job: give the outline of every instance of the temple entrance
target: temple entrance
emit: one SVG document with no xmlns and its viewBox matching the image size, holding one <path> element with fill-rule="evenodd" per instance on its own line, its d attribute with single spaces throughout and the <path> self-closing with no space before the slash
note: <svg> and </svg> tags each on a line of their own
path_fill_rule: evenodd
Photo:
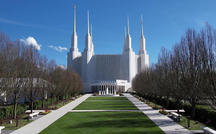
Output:
<svg viewBox="0 0 216 134">
<path fill-rule="evenodd" d="M 125 86 L 123 85 L 119 85 L 114 81 L 102 81 L 100 82 L 99 82 L 91 84 L 91 89 L 93 93 L 97 93 L 99 95 L 116 95 L 125 91 Z"/>
</svg>

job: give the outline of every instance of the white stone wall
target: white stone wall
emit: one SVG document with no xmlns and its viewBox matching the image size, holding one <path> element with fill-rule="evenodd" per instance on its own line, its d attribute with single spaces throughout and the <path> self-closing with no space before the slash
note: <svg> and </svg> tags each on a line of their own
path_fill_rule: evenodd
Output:
<svg viewBox="0 0 216 134">
<path fill-rule="evenodd" d="M 129 71 L 129 61 L 128 63 L 129 59 L 129 54 L 127 53 L 123 53 L 121 57 L 121 61 L 120 64 L 121 62 L 120 67 L 120 79 L 121 79 L 129 81 L 129 74 L 130 76 Z"/>
<path fill-rule="evenodd" d="M 129 65 L 130 67 L 130 71 L 129 69 L 130 73 L 130 77 L 129 80 L 130 78 L 129 82 L 132 82 L 132 80 L 135 76 L 137 73 L 137 60 L 136 56 L 134 52 L 131 52 L 130 59 L 131 57 Z"/>
<path fill-rule="evenodd" d="M 137 73 L 145 69 L 149 64 L 149 57 L 147 53 L 139 55 L 137 55 L 131 50 L 125 52 L 121 55 L 93 55 L 89 52 L 83 52 L 81 56 L 74 59 L 71 58 L 71 63 L 70 63 L 70 59 L 69 57 L 72 56 L 70 53 L 68 54 L 69 58 L 68 63 L 72 65 L 71 66 L 71 69 L 77 72 L 81 75 L 83 82 L 84 82 L 85 92 L 91 92 L 90 89 L 90 84 L 95 81 L 100 80 L 104 80 L 106 81 L 119 79 L 123 80 L 126 80 L 130 83 L 128 83 L 126 88 L 130 88 L 131 86 L 132 79 L 136 76 Z"/>
<path fill-rule="evenodd" d="M 95 80 L 113 80 L 120 79 L 120 67 L 121 61 L 120 63 L 121 57 L 121 55 L 95 55 L 96 64 L 95 68 L 96 72 L 95 70 L 96 77 Z"/>
</svg>

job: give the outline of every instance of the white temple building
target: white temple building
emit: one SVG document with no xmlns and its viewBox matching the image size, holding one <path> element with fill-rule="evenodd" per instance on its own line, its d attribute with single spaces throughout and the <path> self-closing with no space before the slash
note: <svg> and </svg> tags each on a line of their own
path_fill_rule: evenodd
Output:
<svg viewBox="0 0 216 134">
<path fill-rule="evenodd" d="M 128 21 L 127 34 L 125 34 L 125 38 L 123 48 L 122 54 L 102 54 L 98 55 L 94 53 L 94 46 L 92 38 L 92 32 L 90 35 L 89 28 L 89 12 L 88 15 L 87 30 L 85 42 L 85 48 L 82 53 L 78 49 L 78 37 L 76 31 L 76 10 L 74 6 L 74 26 L 71 42 L 71 47 L 68 53 L 67 58 L 67 67 L 71 70 L 77 72 L 81 77 L 83 81 L 84 88 L 84 92 L 96 92 L 100 95 L 114 95 L 120 92 L 126 92 L 131 86 L 132 80 L 136 74 L 149 67 L 149 55 L 147 54 L 145 40 L 143 32 L 143 22 L 141 18 L 141 33 L 139 47 L 140 45 L 139 54 L 135 54 L 131 46 L 131 37 L 129 31 L 129 18 Z"/>
</svg>

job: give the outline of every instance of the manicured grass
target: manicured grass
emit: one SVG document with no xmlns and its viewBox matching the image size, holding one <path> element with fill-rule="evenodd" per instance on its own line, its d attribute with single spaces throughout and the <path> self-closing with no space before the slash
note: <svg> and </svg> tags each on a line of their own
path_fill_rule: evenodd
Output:
<svg viewBox="0 0 216 134">
<path fill-rule="evenodd" d="M 18 121 L 18 127 L 16 127 L 16 120 L 13 119 L 12 122 L 12 124 L 9 124 L 9 120 L 8 122 L 2 122 L 4 123 L 0 125 L 3 126 L 5 126 L 4 130 L 15 130 L 22 127 L 31 122 L 33 121 L 31 120 L 27 120 L 26 117 L 27 119 L 27 115 L 23 114 L 24 115 L 20 115 L 21 120 L 20 118 Z"/>
<path fill-rule="evenodd" d="M 97 96 L 95 97 L 89 97 L 88 100 L 129 100 L 125 97 L 116 97 L 102 96 Z"/>
<path fill-rule="evenodd" d="M 164 134 L 159 127 L 154 124 L 149 118 L 142 113 L 140 112 L 76 112 L 70 112 L 72 113 L 68 113 L 45 129 L 39 134 L 141 134 L 139 133 L 146 134 Z"/>
<path fill-rule="evenodd" d="M 187 122 L 187 118 L 185 116 L 181 116 L 181 120 L 180 120 L 179 124 L 188 129 L 191 130 L 201 130 L 203 126 L 204 127 L 207 125 L 204 125 L 204 124 L 197 121 L 191 120 L 190 121 L 190 126 L 192 127 L 188 128 L 187 128 L 188 126 Z"/>
<path fill-rule="evenodd" d="M 128 134 L 136 134 L 140 133 L 145 134 L 164 134 L 164 132 L 156 125 L 145 115 L 141 112 L 69 112 L 61 118 L 42 131 L 40 134 L 97 134 L 123 134 L 121 133 Z M 137 108 L 125 97 L 90 97 L 74 109 L 78 110 L 136 110 Z"/>
<path fill-rule="evenodd" d="M 137 108 L 125 97 L 89 97 L 87 100 L 82 103 L 77 107 L 76 106 L 75 110 L 136 110 Z"/>
</svg>

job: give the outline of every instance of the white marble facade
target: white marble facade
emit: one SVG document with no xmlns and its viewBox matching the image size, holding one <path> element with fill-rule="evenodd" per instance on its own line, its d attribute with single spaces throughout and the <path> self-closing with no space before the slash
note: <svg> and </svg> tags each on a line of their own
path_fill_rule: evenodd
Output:
<svg viewBox="0 0 216 134">
<path fill-rule="evenodd" d="M 76 18 L 75 7 L 74 10 L 74 30 L 72 35 L 71 44 L 71 48 L 69 52 L 68 51 L 67 67 L 73 71 L 76 71 L 81 77 L 83 81 L 84 87 L 84 92 L 93 92 L 93 89 L 95 89 L 95 85 L 99 85 L 103 82 L 105 87 L 99 86 L 96 88 L 98 93 L 102 95 L 102 93 L 114 94 L 118 92 L 119 88 L 114 88 L 121 82 L 116 82 L 121 80 L 124 86 L 124 91 L 131 87 L 131 83 L 136 74 L 141 71 L 149 67 L 149 55 L 147 54 L 144 35 L 143 34 L 143 23 L 141 20 L 141 28 L 140 45 L 139 43 L 140 48 L 138 56 L 134 51 L 131 46 L 131 37 L 129 31 L 129 18 L 128 21 L 128 25 L 127 32 L 125 35 L 123 50 L 122 54 L 103 54 L 98 55 L 94 53 L 94 46 L 92 38 L 92 32 L 90 35 L 89 28 L 89 12 L 87 19 L 88 20 L 87 27 L 87 32 L 85 42 L 85 48 L 81 54 L 78 49 L 78 37 L 76 31 Z M 110 88 L 110 81 L 116 81 L 111 83 L 113 84 Z M 108 91 L 106 91 L 107 89 L 108 87 Z"/>
</svg>

